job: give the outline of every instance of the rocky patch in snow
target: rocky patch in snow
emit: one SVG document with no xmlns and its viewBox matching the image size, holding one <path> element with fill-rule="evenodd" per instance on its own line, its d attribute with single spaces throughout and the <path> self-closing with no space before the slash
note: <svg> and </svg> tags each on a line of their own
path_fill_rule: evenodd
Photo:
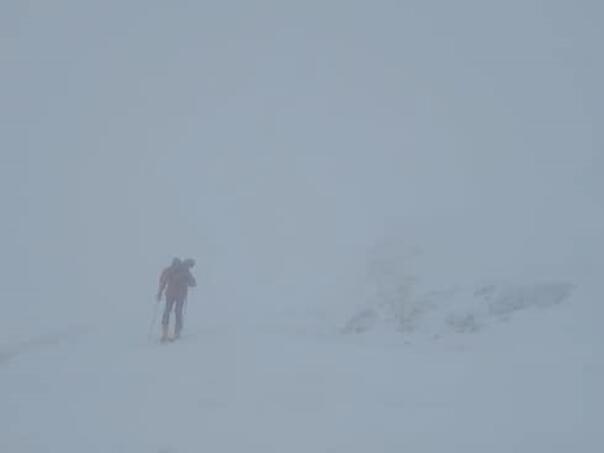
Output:
<svg viewBox="0 0 604 453">
<path fill-rule="evenodd" d="M 362 333 L 381 326 L 387 326 L 405 333 L 421 333 L 436 336 L 446 333 L 466 334 L 476 332 L 493 322 L 505 321 L 523 311 L 534 309 L 546 309 L 567 301 L 573 293 L 574 285 L 566 282 L 548 282 L 528 285 L 488 284 L 472 290 L 458 288 L 441 291 L 434 291 L 419 295 L 411 295 L 410 291 L 400 298 L 388 296 L 385 303 L 384 299 L 372 301 L 369 306 L 360 310 L 349 319 L 343 329 L 347 333 Z"/>
</svg>

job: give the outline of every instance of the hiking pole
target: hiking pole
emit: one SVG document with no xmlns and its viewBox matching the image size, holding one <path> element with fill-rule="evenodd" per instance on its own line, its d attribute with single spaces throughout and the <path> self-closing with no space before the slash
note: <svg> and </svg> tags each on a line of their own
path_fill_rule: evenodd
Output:
<svg viewBox="0 0 604 453">
<path fill-rule="evenodd" d="M 148 334 L 148 340 L 151 341 L 152 337 L 153 330 L 157 319 L 158 310 L 159 304 L 160 306 L 161 301 L 157 301 L 154 307 L 153 315 Z"/>
</svg>

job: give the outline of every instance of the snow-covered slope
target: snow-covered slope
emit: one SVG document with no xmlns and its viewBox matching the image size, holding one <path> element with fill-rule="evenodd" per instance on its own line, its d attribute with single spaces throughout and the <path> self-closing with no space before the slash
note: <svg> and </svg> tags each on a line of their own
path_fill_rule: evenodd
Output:
<svg viewBox="0 0 604 453">
<path fill-rule="evenodd" d="M 261 322 L 216 317 L 211 307 L 193 306 L 186 336 L 178 343 L 161 345 L 144 337 L 147 326 L 134 318 L 117 321 L 112 326 L 72 328 L 54 331 L 18 344 L 4 343 L 0 360 L 0 385 L 5 391 L 0 409 L 0 451 L 15 453 L 59 452 L 64 453 L 97 452 L 151 453 L 220 452 L 455 452 L 599 452 L 604 445 L 597 431 L 601 404 L 602 361 L 594 354 L 592 339 L 584 330 L 589 304 L 580 288 L 570 300 L 546 310 L 527 311 L 506 323 L 497 323 L 479 332 L 450 335 L 431 340 L 378 329 L 359 335 L 344 334 L 327 322 L 285 316 Z"/>
</svg>

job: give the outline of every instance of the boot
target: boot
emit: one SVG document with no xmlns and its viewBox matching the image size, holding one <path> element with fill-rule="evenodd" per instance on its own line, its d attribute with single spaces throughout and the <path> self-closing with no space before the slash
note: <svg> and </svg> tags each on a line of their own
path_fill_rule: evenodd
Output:
<svg viewBox="0 0 604 453">
<path fill-rule="evenodd" d="M 162 325 L 162 332 L 160 341 L 163 343 L 169 340 L 168 329 L 168 325 Z"/>
</svg>

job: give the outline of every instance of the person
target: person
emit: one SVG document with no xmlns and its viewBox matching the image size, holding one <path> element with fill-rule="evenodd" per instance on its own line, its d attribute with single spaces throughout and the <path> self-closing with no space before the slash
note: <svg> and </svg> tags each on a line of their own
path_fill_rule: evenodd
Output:
<svg viewBox="0 0 604 453">
<path fill-rule="evenodd" d="M 179 339 L 183 326 L 183 310 L 189 288 L 196 286 L 196 281 L 192 274 L 191 269 L 195 266 L 195 262 L 192 258 L 182 261 L 178 258 L 174 258 L 171 265 L 162 271 L 159 283 L 159 289 L 157 295 L 157 302 L 161 301 L 165 290 L 165 306 L 162 318 L 162 327 L 161 342 L 169 341 L 169 330 L 170 314 L 174 308 L 175 313 L 175 326 L 173 339 Z"/>
</svg>

